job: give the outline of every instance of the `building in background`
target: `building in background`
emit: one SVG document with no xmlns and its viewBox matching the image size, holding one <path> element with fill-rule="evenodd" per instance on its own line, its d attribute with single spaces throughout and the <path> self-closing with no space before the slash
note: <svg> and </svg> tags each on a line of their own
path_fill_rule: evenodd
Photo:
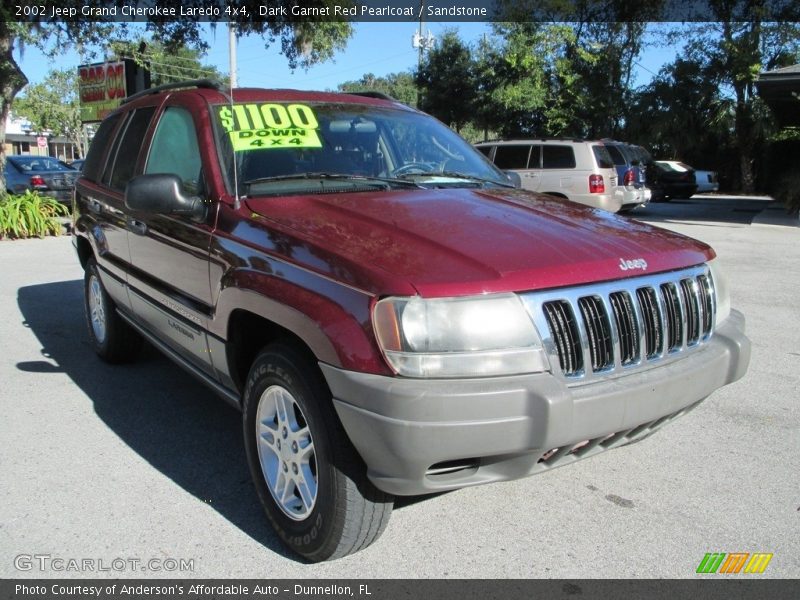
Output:
<svg viewBox="0 0 800 600">
<path fill-rule="evenodd" d="M 53 136 L 48 132 L 36 132 L 32 130 L 31 125 L 27 120 L 14 117 L 12 113 L 6 122 L 6 131 L 4 149 L 5 155 L 31 155 L 52 156 L 67 162 L 81 158 L 78 147 L 66 138 Z"/>
</svg>

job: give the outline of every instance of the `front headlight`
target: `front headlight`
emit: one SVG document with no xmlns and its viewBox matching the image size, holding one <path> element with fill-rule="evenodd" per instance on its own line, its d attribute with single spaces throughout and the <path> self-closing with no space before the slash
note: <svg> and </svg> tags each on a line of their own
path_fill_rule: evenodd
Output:
<svg viewBox="0 0 800 600">
<path fill-rule="evenodd" d="M 477 297 L 432 299 L 416 297 L 390 297 L 377 302 L 373 314 L 373 323 L 379 345 L 392 369 L 400 375 L 411 377 L 441 377 L 492 376 L 547 371 L 548 365 L 538 333 L 520 299 L 515 294 L 500 294 Z"/>
<path fill-rule="evenodd" d="M 728 280 L 724 273 L 720 267 L 718 257 L 707 263 L 710 270 L 716 297 L 716 309 L 715 328 L 730 315 L 731 308 Z"/>
</svg>

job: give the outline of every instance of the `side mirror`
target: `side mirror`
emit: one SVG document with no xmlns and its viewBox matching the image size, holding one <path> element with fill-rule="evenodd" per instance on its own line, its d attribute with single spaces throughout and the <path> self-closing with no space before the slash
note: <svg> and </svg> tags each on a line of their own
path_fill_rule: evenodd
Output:
<svg viewBox="0 0 800 600">
<path fill-rule="evenodd" d="M 504 173 L 508 179 L 514 186 L 515 188 L 520 189 L 522 188 L 522 181 L 520 176 L 518 173 L 511 171 L 504 171 Z"/>
<path fill-rule="evenodd" d="M 184 215 L 196 220 L 204 218 L 206 213 L 206 205 L 200 197 L 186 195 L 183 190 L 181 178 L 176 175 L 172 174 L 150 174 L 138 176 L 130 180 L 125 189 L 125 204 L 128 209 L 136 211 L 178 215 Z"/>
</svg>

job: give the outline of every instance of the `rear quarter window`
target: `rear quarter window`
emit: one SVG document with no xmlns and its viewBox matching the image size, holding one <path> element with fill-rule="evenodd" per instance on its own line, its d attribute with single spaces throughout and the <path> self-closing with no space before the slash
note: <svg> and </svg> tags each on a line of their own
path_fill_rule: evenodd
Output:
<svg viewBox="0 0 800 600">
<path fill-rule="evenodd" d="M 597 164 L 599 168 L 614 168 L 614 163 L 609 152 L 607 147 L 602 145 L 593 145 L 592 147 L 593 151 Z"/>
<path fill-rule="evenodd" d="M 155 111 L 154 106 L 137 109 L 129 121 L 119 145 L 110 178 L 110 187 L 122 191 L 133 176 L 135 171 L 139 154 L 151 120 Z"/>
<path fill-rule="evenodd" d="M 542 169 L 572 169 L 576 167 L 576 161 L 573 147 L 566 145 L 542 145 Z"/>
<path fill-rule="evenodd" d="M 95 135 L 90 146 L 82 171 L 84 177 L 94 182 L 98 181 L 103 170 L 104 166 L 103 159 L 107 149 L 113 138 L 113 134 L 117 125 L 122 117 L 122 113 L 118 113 L 106 119 L 102 122 Z"/>
<path fill-rule="evenodd" d="M 620 150 L 615 146 L 605 146 L 613 160 L 614 164 L 621 166 L 627 164 L 625 158 L 622 154 Z"/>
</svg>

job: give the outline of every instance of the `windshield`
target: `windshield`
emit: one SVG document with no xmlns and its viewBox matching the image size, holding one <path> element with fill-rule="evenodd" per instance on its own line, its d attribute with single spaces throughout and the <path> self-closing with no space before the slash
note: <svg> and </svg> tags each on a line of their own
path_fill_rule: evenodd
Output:
<svg viewBox="0 0 800 600">
<path fill-rule="evenodd" d="M 388 188 L 411 182 L 421 186 L 478 185 L 510 186 L 508 178 L 458 135 L 431 117 L 407 110 L 353 104 L 287 103 L 248 103 L 215 106 L 218 141 L 225 170 L 233 183 L 233 161 L 235 157 L 240 195 L 251 196 L 309 192 L 309 188 L 323 181 L 327 191 L 352 191 L 373 185 Z"/>
</svg>

